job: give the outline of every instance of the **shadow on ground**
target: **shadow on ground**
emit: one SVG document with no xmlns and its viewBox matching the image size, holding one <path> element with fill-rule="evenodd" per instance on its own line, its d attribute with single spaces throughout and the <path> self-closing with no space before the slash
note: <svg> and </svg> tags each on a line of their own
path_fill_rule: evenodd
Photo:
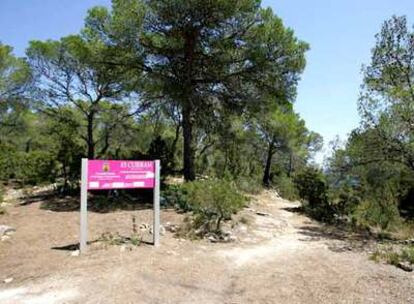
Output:
<svg viewBox="0 0 414 304">
<path fill-rule="evenodd" d="M 63 251 L 74 251 L 79 250 L 81 244 L 77 243 L 72 243 L 74 244 L 70 244 L 61 246 L 57 246 L 51 247 L 52 250 Z M 119 241 L 120 242 L 118 245 L 131 243 L 134 241 L 129 237 L 120 236 Z M 88 241 L 87 244 L 89 246 L 93 244 L 106 241 L 100 238 L 92 241 Z M 140 244 L 150 245 L 154 245 L 154 243 L 150 241 L 142 240 L 140 240 Z M 113 244 L 114 246 L 117 244 Z"/>
<path fill-rule="evenodd" d="M 314 220 L 310 220 L 309 223 L 298 228 L 299 232 L 304 238 L 299 239 L 304 242 L 322 242 L 326 243 L 329 249 L 335 252 L 356 251 L 364 251 L 371 250 L 373 245 L 380 241 L 374 236 L 366 231 L 353 231 L 348 225 L 344 224 L 330 225 L 317 222 Z M 302 207 L 289 207 L 284 209 L 285 211 L 306 215 Z"/>
<path fill-rule="evenodd" d="M 95 193 L 91 193 L 88 198 L 88 211 L 99 213 L 107 213 L 119 210 L 138 210 L 151 209 L 153 208 L 152 197 L 152 191 L 147 190 L 143 190 L 139 192 L 114 193 L 107 191 L 103 191 Z M 63 196 L 56 194 L 52 191 L 49 191 L 26 197 L 18 206 L 26 206 L 35 203 L 40 203 L 40 208 L 46 210 L 57 212 L 66 212 L 79 211 L 80 207 L 80 200 L 79 196 Z"/>
</svg>

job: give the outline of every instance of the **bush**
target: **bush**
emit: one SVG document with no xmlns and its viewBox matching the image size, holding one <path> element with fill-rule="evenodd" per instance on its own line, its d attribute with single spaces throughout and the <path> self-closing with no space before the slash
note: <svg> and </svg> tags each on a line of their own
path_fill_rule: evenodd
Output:
<svg viewBox="0 0 414 304">
<path fill-rule="evenodd" d="M 191 208 L 188 203 L 186 197 L 185 188 L 181 185 L 168 185 L 166 189 L 162 191 L 161 196 L 163 200 L 163 203 L 167 206 L 174 207 L 179 210 L 186 212 L 191 211 Z"/>
<path fill-rule="evenodd" d="M 299 197 L 297 188 L 295 184 L 292 179 L 287 176 L 285 174 L 275 177 L 275 187 L 279 195 L 285 199 L 293 201 L 297 200 Z"/>
<path fill-rule="evenodd" d="M 401 248 L 394 248 L 390 246 L 383 247 L 377 250 L 371 255 L 371 259 L 377 262 L 384 261 L 389 264 L 396 266 L 403 262 L 406 262 L 414 266 L 414 246 L 404 246 Z"/>
<path fill-rule="evenodd" d="M 250 194 L 256 194 L 260 193 L 263 188 L 261 183 L 260 180 L 249 177 L 241 176 L 242 177 L 238 177 L 235 181 L 237 188 L 241 191 Z"/>
<path fill-rule="evenodd" d="M 342 186 L 330 190 L 330 199 L 335 209 L 336 213 L 340 216 L 347 216 L 351 215 L 362 202 L 362 198 L 359 192 L 351 187 L 347 185 L 342 185 Z"/>
<path fill-rule="evenodd" d="M 301 172 L 294 178 L 294 182 L 298 190 L 299 195 L 304 204 L 304 209 L 306 213 L 318 220 L 326 222 L 332 222 L 335 217 L 335 208 L 329 203 L 328 194 L 328 187 L 323 173 L 314 168 L 307 168 Z"/>
<path fill-rule="evenodd" d="M 53 181 L 55 177 L 55 173 L 56 165 L 53 157 L 50 153 L 41 151 L 23 152 L 16 152 L 11 150 L 6 153 L 2 151 L 4 157 L 1 158 L 0 163 L 0 180 L 16 179 L 28 184 L 36 184 L 48 181 Z"/>
<path fill-rule="evenodd" d="M 397 205 L 391 202 L 382 202 L 381 204 L 374 200 L 365 200 L 358 206 L 352 216 L 352 221 L 355 226 L 363 228 L 378 227 L 383 231 L 398 226 L 401 222 Z"/>
<path fill-rule="evenodd" d="M 210 232 L 221 233 L 221 225 L 224 220 L 230 219 L 232 215 L 241 209 L 246 204 L 246 198 L 241 194 L 238 191 L 234 184 L 224 180 L 214 179 L 209 180 L 197 181 L 184 184 L 184 189 L 186 193 L 186 199 L 190 208 L 193 212 L 193 227 L 198 230 L 199 234 L 203 235 Z"/>
<path fill-rule="evenodd" d="M 23 162 L 21 164 L 19 172 L 20 176 L 19 177 L 24 183 L 35 184 L 43 182 L 53 181 L 55 177 L 55 166 L 54 157 L 50 153 L 39 151 L 35 151 L 28 153 L 23 153 L 25 154 L 20 156 L 23 158 Z"/>
</svg>

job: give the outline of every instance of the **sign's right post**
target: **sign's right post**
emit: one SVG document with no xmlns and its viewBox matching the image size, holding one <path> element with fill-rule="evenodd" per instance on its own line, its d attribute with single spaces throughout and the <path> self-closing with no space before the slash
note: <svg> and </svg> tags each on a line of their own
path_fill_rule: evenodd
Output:
<svg viewBox="0 0 414 304">
<path fill-rule="evenodd" d="M 158 247 L 159 245 L 160 223 L 160 160 L 155 160 L 155 166 L 154 171 L 155 169 L 153 196 L 153 242 L 154 246 Z"/>
</svg>

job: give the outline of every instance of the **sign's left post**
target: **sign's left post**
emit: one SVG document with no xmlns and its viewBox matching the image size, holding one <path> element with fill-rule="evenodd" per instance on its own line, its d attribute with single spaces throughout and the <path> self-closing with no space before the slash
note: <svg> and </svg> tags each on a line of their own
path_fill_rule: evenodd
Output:
<svg viewBox="0 0 414 304">
<path fill-rule="evenodd" d="M 81 174 L 81 191 L 80 222 L 80 253 L 85 253 L 87 246 L 87 207 L 88 185 L 88 159 L 82 157 Z"/>
</svg>

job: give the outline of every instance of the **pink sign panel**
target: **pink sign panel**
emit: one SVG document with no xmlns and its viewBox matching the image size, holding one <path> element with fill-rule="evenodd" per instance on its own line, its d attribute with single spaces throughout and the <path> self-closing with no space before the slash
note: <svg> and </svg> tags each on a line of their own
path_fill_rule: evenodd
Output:
<svg viewBox="0 0 414 304">
<path fill-rule="evenodd" d="M 144 188 L 154 188 L 155 170 L 155 161 L 140 161 L 118 160 L 88 160 L 88 179 L 87 186 L 88 190 L 117 189 Z"/>
</svg>

